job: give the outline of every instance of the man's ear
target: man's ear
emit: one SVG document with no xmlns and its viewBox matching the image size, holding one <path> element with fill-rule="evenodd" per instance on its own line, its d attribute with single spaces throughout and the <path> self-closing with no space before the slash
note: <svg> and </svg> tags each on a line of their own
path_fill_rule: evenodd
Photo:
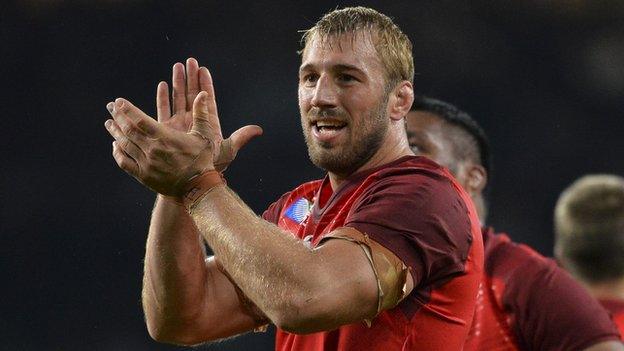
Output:
<svg viewBox="0 0 624 351">
<path fill-rule="evenodd" d="M 410 109 L 414 100 L 414 92 L 412 84 L 408 81 L 402 81 L 396 86 L 390 94 L 388 102 L 389 114 L 390 118 L 396 121 L 400 120 L 406 116 Z"/>
<path fill-rule="evenodd" d="M 467 175 L 467 189 L 466 190 L 470 193 L 478 193 L 482 192 L 485 187 L 487 183 L 487 174 L 483 166 L 476 164 L 471 163 L 468 170 Z"/>
</svg>

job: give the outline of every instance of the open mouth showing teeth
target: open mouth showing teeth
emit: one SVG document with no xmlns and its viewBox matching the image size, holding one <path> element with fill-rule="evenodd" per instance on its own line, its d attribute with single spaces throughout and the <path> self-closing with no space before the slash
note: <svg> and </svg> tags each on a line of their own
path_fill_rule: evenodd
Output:
<svg viewBox="0 0 624 351">
<path fill-rule="evenodd" d="M 321 132 L 326 131 L 333 131 L 341 129 L 347 125 L 345 123 L 330 121 L 318 121 L 313 124 L 316 129 Z"/>
</svg>

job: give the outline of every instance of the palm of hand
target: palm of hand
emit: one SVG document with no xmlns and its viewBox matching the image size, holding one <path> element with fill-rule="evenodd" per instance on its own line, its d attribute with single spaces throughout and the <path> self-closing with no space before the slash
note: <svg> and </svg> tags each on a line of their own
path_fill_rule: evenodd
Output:
<svg viewBox="0 0 624 351">
<path fill-rule="evenodd" d="M 159 83 L 157 90 L 156 101 L 158 121 L 162 124 L 178 132 L 190 133 L 199 126 L 193 126 L 195 100 L 201 92 L 206 92 L 208 96 L 205 106 L 206 121 L 203 125 L 201 136 L 211 143 L 213 165 L 217 171 L 221 172 L 225 170 L 234 159 L 239 149 L 252 138 L 262 133 L 262 129 L 257 126 L 245 126 L 236 131 L 228 138 L 224 140 L 222 134 L 215 100 L 213 83 L 209 71 L 204 67 L 200 67 L 195 59 L 189 58 L 185 65 L 177 63 L 173 66 L 172 75 L 172 104 L 170 104 L 169 88 L 165 82 Z"/>
<path fill-rule="evenodd" d="M 192 124 L 192 111 L 188 111 L 179 114 L 175 114 L 168 119 L 161 123 L 168 127 L 173 129 L 177 131 L 186 132 L 190 131 Z"/>
<path fill-rule="evenodd" d="M 194 58 L 189 58 L 186 63 L 186 66 L 180 63 L 176 63 L 173 67 L 172 72 L 172 78 L 171 105 L 170 101 L 169 88 L 166 82 L 160 82 L 157 89 L 156 102 L 158 121 L 162 124 L 176 131 L 189 133 L 193 126 L 193 105 L 195 100 L 201 91 L 209 91 L 213 92 L 212 79 L 208 71 L 204 66 L 200 68 L 198 63 Z M 218 119 L 216 124 L 211 126 L 209 135 L 203 135 L 204 138 L 210 140 L 213 152 L 213 159 L 220 164 L 224 163 L 219 158 L 224 153 L 220 151 L 222 138 Z M 224 170 L 216 168 L 220 171 Z"/>
</svg>

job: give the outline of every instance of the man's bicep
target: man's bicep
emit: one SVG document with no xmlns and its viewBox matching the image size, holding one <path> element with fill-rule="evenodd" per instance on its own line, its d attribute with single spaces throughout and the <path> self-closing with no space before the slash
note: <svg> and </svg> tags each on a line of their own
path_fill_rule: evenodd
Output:
<svg viewBox="0 0 624 351">
<path fill-rule="evenodd" d="M 351 283 L 351 286 L 342 290 L 351 293 L 343 294 L 343 299 L 351 299 L 348 304 L 355 304 L 360 312 L 358 316 L 353 316 L 353 320 L 369 320 L 383 310 L 394 308 L 413 288 L 413 279 L 407 267 L 395 254 L 356 229 L 348 227 L 344 227 L 331 232 L 325 237 L 319 250 L 323 250 L 326 255 L 332 258 L 332 266 L 341 267 L 343 273 L 337 278 Z"/>
<path fill-rule="evenodd" d="M 369 189 L 358 198 L 345 221 L 345 226 L 356 229 L 390 250 L 408 266 L 416 284 L 430 285 L 445 281 L 466 271 L 466 263 L 472 247 L 476 217 L 472 216 L 470 210 L 458 191 L 449 180 L 418 175 L 418 176 L 384 180 L 378 185 Z"/>
</svg>

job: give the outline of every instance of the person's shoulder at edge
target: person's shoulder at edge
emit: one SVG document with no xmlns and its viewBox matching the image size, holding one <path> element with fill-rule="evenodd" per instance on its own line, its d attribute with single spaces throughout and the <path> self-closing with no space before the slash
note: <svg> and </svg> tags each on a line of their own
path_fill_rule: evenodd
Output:
<svg viewBox="0 0 624 351">
<path fill-rule="evenodd" d="M 560 270 L 555 261 L 541 254 L 526 244 L 519 243 L 512 240 L 506 232 L 496 232 L 493 227 L 484 227 L 482 230 L 486 259 L 486 273 L 491 276 L 510 276 L 517 273 L 523 275 L 531 272 L 537 272 L 544 269 L 555 269 Z"/>
</svg>

